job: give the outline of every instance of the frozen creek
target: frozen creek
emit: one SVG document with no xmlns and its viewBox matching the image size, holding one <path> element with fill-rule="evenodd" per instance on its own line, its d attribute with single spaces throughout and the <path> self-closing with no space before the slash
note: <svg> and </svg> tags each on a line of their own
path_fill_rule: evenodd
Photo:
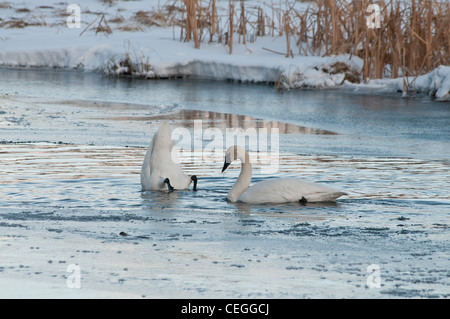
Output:
<svg viewBox="0 0 450 319">
<path fill-rule="evenodd" d="M 187 80 L 169 81 L 119 80 L 88 73 L 1 69 L 0 97 L 0 277 L 0 297 L 97 298 L 378 298 L 448 298 L 450 281 L 449 264 L 449 111 L 447 103 L 437 103 L 426 97 L 403 99 L 394 95 L 378 95 L 338 90 L 276 92 L 268 86 Z M 220 174 L 221 162 L 201 162 L 198 154 L 182 159 L 187 172 L 199 175 L 199 192 L 181 191 L 170 193 L 141 192 L 139 181 L 140 166 L 147 146 L 162 119 L 170 119 L 172 127 L 193 128 L 193 120 L 201 118 L 205 127 L 280 127 L 280 159 L 279 176 L 298 176 L 342 189 L 350 194 L 333 204 L 313 205 L 292 204 L 251 206 L 227 203 L 225 197 L 239 173 L 238 164 L 225 175 Z M 80 289 L 67 287 L 68 267 L 75 264 L 80 267 Z M 370 265 L 379 266 L 380 287 L 369 288 Z M 255 171 L 253 181 L 271 177 Z"/>
</svg>

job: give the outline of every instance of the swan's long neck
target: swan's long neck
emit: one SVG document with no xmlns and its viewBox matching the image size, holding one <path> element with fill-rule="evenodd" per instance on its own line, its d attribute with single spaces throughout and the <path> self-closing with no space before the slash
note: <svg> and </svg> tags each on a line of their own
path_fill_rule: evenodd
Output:
<svg viewBox="0 0 450 319">
<path fill-rule="evenodd" d="M 244 157 L 240 157 L 241 163 L 241 171 L 239 176 L 237 180 L 232 188 L 229 192 L 227 197 L 229 201 L 235 202 L 238 200 L 242 193 L 244 193 L 248 188 L 250 184 L 252 175 L 252 166 L 249 159 L 248 153 L 246 152 Z"/>
</svg>

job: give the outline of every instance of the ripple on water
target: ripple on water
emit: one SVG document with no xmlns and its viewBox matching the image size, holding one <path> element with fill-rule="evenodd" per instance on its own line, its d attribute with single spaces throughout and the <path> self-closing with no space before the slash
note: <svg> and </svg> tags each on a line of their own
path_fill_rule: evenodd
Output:
<svg viewBox="0 0 450 319">
<path fill-rule="evenodd" d="M 220 173 L 221 163 L 201 161 L 201 154 L 194 153 L 189 157 L 180 157 L 187 174 L 196 174 L 199 178 L 198 191 L 184 190 L 171 193 L 163 192 L 141 192 L 139 176 L 140 168 L 146 149 L 138 147 L 119 147 L 68 145 L 45 143 L 1 144 L 2 157 L 0 161 L 0 171 L 4 172 L 1 186 L 3 199 L 0 206 L 7 207 L 65 207 L 103 209 L 141 208 L 146 209 L 171 209 L 235 211 L 251 214 L 261 214 L 288 217 L 308 215 L 318 219 L 335 218 L 339 216 L 360 216 L 381 222 L 386 217 L 415 215 L 424 218 L 415 218 L 415 222 L 425 223 L 425 219 L 431 215 L 436 223 L 447 224 L 445 211 L 449 209 L 450 197 L 450 181 L 446 178 L 449 167 L 448 163 L 439 161 L 425 161 L 406 158 L 360 158 L 348 156 L 281 154 L 278 176 L 299 176 L 305 179 L 330 185 L 350 194 L 334 203 L 308 204 L 293 203 L 274 205 L 249 205 L 237 203 L 228 203 L 225 199 L 239 172 L 240 165 L 234 163 L 225 175 Z M 273 177 L 259 173 L 257 162 L 254 167 L 253 182 Z M 423 171 L 423 166 L 427 167 L 427 175 Z"/>
</svg>

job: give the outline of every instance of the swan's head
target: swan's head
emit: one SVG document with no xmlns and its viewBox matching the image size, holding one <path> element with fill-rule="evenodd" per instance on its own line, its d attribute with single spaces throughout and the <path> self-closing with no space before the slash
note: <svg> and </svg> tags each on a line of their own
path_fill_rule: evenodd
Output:
<svg viewBox="0 0 450 319">
<path fill-rule="evenodd" d="M 192 180 L 194 184 L 193 187 L 193 191 L 197 191 L 197 177 L 196 175 L 192 175 L 191 177 L 191 181 Z"/>
<path fill-rule="evenodd" d="M 170 182 L 169 178 L 165 178 L 164 183 L 168 185 L 168 188 L 169 192 L 172 192 L 174 189 L 170 183 Z"/>
<path fill-rule="evenodd" d="M 243 163 L 250 163 L 249 156 L 245 149 L 241 147 L 237 146 L 233 146 L 228 148 L 225 154 L 225 160 L 222 172 L 224 172 L 230 164 L 238 159 Z"/>
</svg>

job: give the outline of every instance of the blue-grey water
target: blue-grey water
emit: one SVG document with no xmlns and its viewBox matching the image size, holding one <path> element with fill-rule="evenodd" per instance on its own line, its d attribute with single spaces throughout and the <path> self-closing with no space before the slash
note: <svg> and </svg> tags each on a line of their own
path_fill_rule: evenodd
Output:
<svg viewBox="0 0 450 319">
<path fill-rule="evenodd" d="M 450 110 L 448 103 L 439 103 L 426 96 L 403 98 L 395 94 L 356 92 L 349 90 L 277 91 L 271 86 L 186 79 L 162 81 L 110 78 L 95 74 L 49 70 L 0 69 L 0 237 L 5 243 L 0 251 L 0 283 L 10 278 L 52 283 L 57 288 L 46 290 L 49 294 L 66 294 L 64 266 L 77 262 L 86 272 L 83 283 L 86 288 L 135 296 L 168 297 L 255 297 L 397 298 L 401 297 L 446 298 L 450 295 L 449 248 L 450 176 L 449 172 Z M 335 187 L 349 193 L 335 203 L 315 204 L 250 205 L 229 203 L 225 199 L 239 172 L 239 165 L 232 165 L 226 174 L 221 174 L 221 159 L 206 160 L 197 152 L 181 158 L 186 172 L 199 176 L 199 191 L 141 192 L 139 179 L 140 167 L 151 138 L 162 119 L 169 119 L 172 129 L 184 127 L 193 132 L 194 120 L 202 119 L 203 129 L 214 127 L 224 130 L 231 127 L 251 128 L 276 127 L 280 129 L 278 170 L 271 174 L 263 174 L 257 164 L 254 168 L 253 182 L 276 176 L 296 176 Z M 373 289 L 367 283 L 367 267 L 374 264 L 380 267 L 381 285 Z M 115 263 L 100 267 L 95 261 L 104 262 L 112 258 Z M 13 296 L 31 290 L 13 289 Z"/>
</svg>

